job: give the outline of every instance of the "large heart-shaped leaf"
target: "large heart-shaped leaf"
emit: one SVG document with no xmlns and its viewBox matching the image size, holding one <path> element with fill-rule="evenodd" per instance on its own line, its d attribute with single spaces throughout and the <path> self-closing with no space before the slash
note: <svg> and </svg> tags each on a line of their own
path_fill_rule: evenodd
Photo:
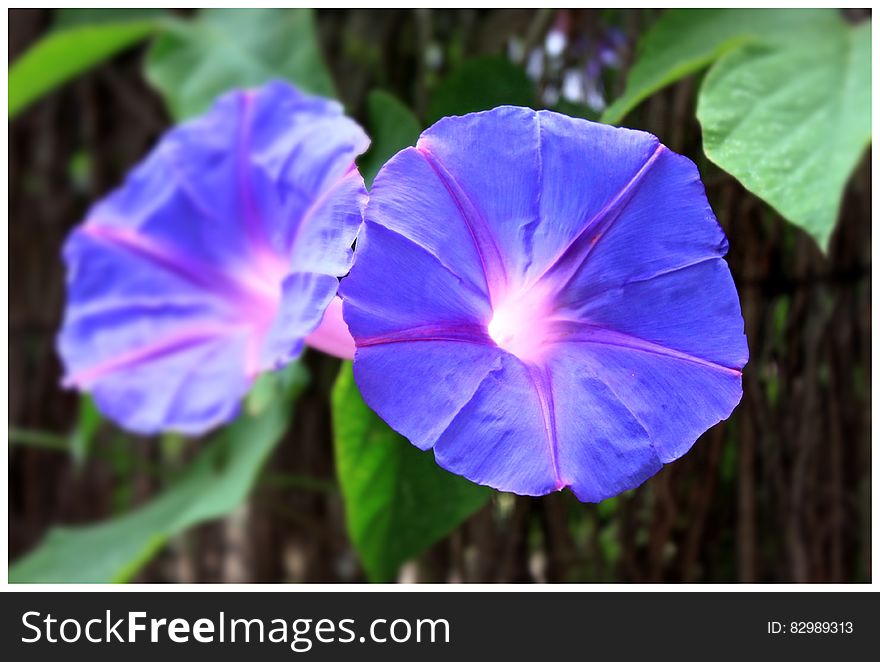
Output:
<svg viewBox="0 0 880 662">
<path fill-rule="evenodd" d="M 681 9 L 665 11 L 659 20 L 640 39 L 636 61 L 629 73 L 624 94 L 607 108 L 602 117 L 603 122 L 616 124 L 640 102 L 661 88 L 704 68 L 723 55 L 748 43 L 758 41 L 783 41 L 794 38 L 803 38 L 804 29 L 812 30 L 836 19 L 835 12 L 827 10 L 781 9 L 764 10 L 748 9 Z"/>
<path fill-rule="evenodd" d="M 704 149 L 708 157 L 792 222 L 808 231 L 825 250 L 835 225 L 844 188 L 871 139 L 871 22 L 851 27 L 838 17 L 817 34 L 789 41 L 783 46 L 751 46 L 729 54 L 713 65 L 700 90 L 697 114 L 703 130 Z"/>
<path fill-rule="evenodd" d="M 262 466 L 287 429 L 292 409 L 292 401 L 306 381 L 306 373 L 297 363 L 277 375 L 267 375 L 262 379 L 276 382 L 273 397 L 266 399 L 266 388 L 260 388 L 261 401 L 254 404 L 232 424 L 219 432 L 179 479 L 148 504 L 128 514 L 95 525 L 52 529 L 37 549 L 9 567 L 10 583 L 103 583 L 128 581 L 175 535 L 196 524 L 220 517 L 233 510 L 246 498 Z"/>
<path fill-rule="evenodd" d="M 327 96 L 335 95 L 331 77 L 319 49 L 312 11 L 304 9 L 204 9 L 194 21 L 176 21 L 152 47 L 146 66 L 147 77 L 162 93 L 171 112 L 179 120 L 205 111 L 219 94 L 233 88 L 258 86 L 274 78 L 287 79 L 307 92 Z"/>
<path fill-rule="evenodd" d="M 10 120 L 35 101 L 72 78 L 153 34 L 161 26 L 157 20 L 120 20 L 115 22 L 107 21 L 93 25 L 81 25 L 50 32 L 16 60 L 9 69 L 8 88 L 8 116 Z"/>
<path fill-rule="evenodd" d="M 393 581 L 402 563 L 412 558 L 446 535 L 483 505 L 492 491 L 445 471 L 435 463 L 432 453 L 421 451 L 390 429 L 363 401 L 355 384 L 350 362 L 341 369 L 332 393 L 332 406 L 337 472 L 344 499 L 349 533 L 371 581 L 384 582 Z"/>
</svg>

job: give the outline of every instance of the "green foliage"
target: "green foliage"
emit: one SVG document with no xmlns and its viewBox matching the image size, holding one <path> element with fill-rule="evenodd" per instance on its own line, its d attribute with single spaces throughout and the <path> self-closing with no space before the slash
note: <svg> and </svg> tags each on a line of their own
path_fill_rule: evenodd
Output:
<svg viewBox="0 0 880 662">
<path fill-rule="evenodd" d="M 603 121 L 617 123 L 640 101 L 663 86 L 712 64 L 700 90 L 697 115 L 702 127 L 705 154 L 791 222 L 808 232 L 827 251 L 846 183 L 871 140 L 871 73 L 870 22 L 853 28 L 847 25 L 836 10 L 734 10 L 673 10 L 665 12 L 639 43 L 639 58 L 630 73 L 625 92 L 603 115 Z"/>
<path fill-rule="evenodd" d="M 86 25 L 97 25 L 101 24 L 126 22 L 149 19 L 159 19 L 167 15 L 167 10 L 159 8 L 93 8 L 59 8 L 54 10 L 52 28 L 56 30 Z"/>
<path fill-rule="evenodd" d="M 292 410 L 292 401 L 306 381 L 304 371 L 297 363 L 275 377 L 277 386 L 275 396 L 257 409 L 251 405 L 234 423 L 218 432 L 210 443 L 176 481 L 150 503 L 130 513 L 95 525 L 52 529 L 37 549 L 9 567 L 10 583 L 99 583 L 128 581 L 161 549 L 170 538 L 199 523 L 220 517 L 235 509 L 246 498 L 263 464 L 286 430 Z"/>
<path fill-rule="evenodd" d="M 70 448 L 70 441 L 66 437 L 49 432 L 37 430 L 24 429 L 13 427 L 8 427 L 8 442 L 10 446 L 16 445 L 54 451 L 68 452 Z"/>
<path fill-rule="evenodd" d="M 103 420 L 91 396 L 84 394 L 80 396 L 77 422 L 70 439 L 70 449 L 76 464 L 81 465 L 89 455 L 96 435 L 101 425 Z"/>
<path fill-rule="evenodd" d="M 598 112 L 583 104 L 570 102 L 564 99 L 560 99 L 552 109 L 555 112 L 567 115 L 571 117 L 584 119 L 595 122 L 600 120 Z"/>
<path fill-rule="evenodd" d="M 32 103 L 72 78 L 153 34 L 159 27 L 159 23 L 152 20 L 122 20 L 117 22 L 106 21 L 99 24 L 77 26 L 51 32 L 39 41 L 13 63 L 9 70 L 8 89 L 8 116 L 10 120 Z"/>
<path fill-rule="evenodd" d="M 415 144 L 421 132 L 421 127 L 417 118 L 407 107 L 393 96 L 380 90 L 374 90 L 369 95 L 367 101 L 367 112 L 372 143 L 368 152 L 360 159 L 359 166 L 368 187 L 372 184 L 373 179 L 384 164 L 400 150 Z"/>
<path fill-rule="evenodd" d="M 437 86 L 431 97 L 428 110 L 428 123 L 432 124 L 443 117 L 491 109 L 504 104 L 524 106 L 532 106 L 536 103 L 534 86 L 521 67 L 514 64 L 504 57 L 496 56 L 485 56 L 468 60 L 453 71 Z"/>
<path fill-rule="evenodd" d="M 803 228 L 827 251 L 846 184 L 871 140 L 871 22 L 850 28 L 841 18 L 826 25 L 818 38 L 794 40 L 781 49 L 753 46 L 728 54 L 711 69 L 700 91 L 697 114 L 703 128 L 704 149 L 708 157 L 795 224 Z"/>
<path fill-rule="evenodd" d="M 97 433 L 101 427 L 103 420 L 90 395 L 84 394 L 80 396 L 77 420 L 70 434 L 66 436 L 37 430 L 26 430 L 15 428 L 8 428 L 8 440 L 10 445 L 21 445 L 48 450 L 65 452 L 70 453 L 77 467 L 80 468 L 86 459 L 91 455 Z"/>
<path fill-rule="evenodd" d="M 166 32 L 153 45 L 146 64 L 146 76 L 162 94 L 175 118 L 182 119 L 205 111 L 217 96 L 233 88 L 258 86 L 272 79 L 287 79 L 308 92 L 328 96 L 334 96 L 334 85 L 319 48 L 312 11 L 304 9 L 204 9 L 194 21 L 173 21 Z"/>
<path fill-rule="evenodd" d="M 796 32 L 808 29 L 834 18 L 834 13 L 826 10 L 780 9 L 765 10 L 745 9 L 680 9 L 665 11 L 657 22 L 640 39 L 636 61 L 629 73 L 624 94 L 607 108 L 602 117 L 603 122 L 617 124 L 640 102 L 663 87 L 704 68 L 726 53 L 754 41 L 777 41 L 791 39 Z"/>
<path fill-rule="evenodd" d="M 488 501 L 491 491 L 441 469 L 435 462 L 432 453 L 421 451 L 390 429 L 363 401 L 355 384 L 351 364 L 345 363 L 335 384 L 331 399 L 337 472 L 345 504 L 349 535 L 358 551 L 369 578 L 377 582 L 393 582 L 402 563 L 415 556 L 446 535 Z"/>
</svg>

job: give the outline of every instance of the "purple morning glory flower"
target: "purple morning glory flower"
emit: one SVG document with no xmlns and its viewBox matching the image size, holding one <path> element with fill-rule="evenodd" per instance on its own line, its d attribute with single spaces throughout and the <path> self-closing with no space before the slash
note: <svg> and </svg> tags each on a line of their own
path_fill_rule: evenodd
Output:
<svg viewBox="0 0 880 662">
<path fill-rule="evenodd" d="M 58 346 L 67 371 L 64 383 L 92 393 L 101 411 L 128 429 L 145 434 L 170 429 L 196 434 L 233 417 L 257 373 L 283 365 L 301 353 L 303 341 L 318 325 L 352 259 L 351 247 L 361 223 L 366 191 L 353 159 L 367 148 L 368 138 L 334 101 L 304 95 L 286 83 L 274 82 L 254 91 L 234 91 L 220 98 L 209 112 L 170 131 L 118 189 L 96 204 L 65 244 L 68 299 Z"/>
<path fill-rule="evenodd" d="M 374 181 L 352 272 L 342 283 L 343 313 L 356 343 L 355 378 L 367 403 L 419 449 L 432 449 L 440 466 L 480 483 L 521 494 L 541 495 L 569 486 L 581 501 L 598 501 L 639 485 L 665 464 L 684 454 L 703 431 L 729 415 L 741 398 L 741 372 L 748 354 L 738 296 L 724 259 L 728 243 L 709 206 L 695 165 L 648 134 L 517 107 L 503 107 L 487 112 L 443 119 L 423 133 L 416 147 L 403 150 L 389 161 Z"/>
</svg>

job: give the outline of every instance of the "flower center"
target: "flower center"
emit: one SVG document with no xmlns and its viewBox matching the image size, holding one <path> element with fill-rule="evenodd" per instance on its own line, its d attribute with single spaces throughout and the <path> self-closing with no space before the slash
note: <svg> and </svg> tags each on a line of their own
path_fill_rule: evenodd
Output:
<svg viewBox="0 0 880 662">
<path fill-rule="evenodd" d="M 491 339 L 500 347 L 524 361 L 537 362 L 548 345 L 550 337 L 552 308 L 549 297 L 537 287 L 532 287 L 526 291 L 515 293 L 501 300 L 493 309 L 493 315 L 488 324 L 487 331 Z"/>
</svg>

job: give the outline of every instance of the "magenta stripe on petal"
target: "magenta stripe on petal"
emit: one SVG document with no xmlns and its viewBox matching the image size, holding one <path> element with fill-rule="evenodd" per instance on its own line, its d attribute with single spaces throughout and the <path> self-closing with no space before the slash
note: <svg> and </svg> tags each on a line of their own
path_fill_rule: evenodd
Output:
<svg viewBox="0 0 880 662">
<path fill-rule="evenodd" d="M 353 342 L 344 330 L 336 294 L 339 280 L 351 267 L 353 242 L 362 223 L 366 192 L 353 161 L 369 144 L 365 134 L 334 101 L 308 96 L 285 83 L 275 81 L 253 91 L 233 91 L 217 100 L 210 112 L 169 131 L 120 188 L 95 205 L 84 223 L 70 235 L 63 254 L 67 265 L 67 303 L 58 345 L 66 370 L 65 384 L 92 392 L 100 409 L 124 427 L 143 434 L 173 429 L 194 434 L 231 419 L 256 375 L 295 359 L 332 300 L 337 326 L 333 340 L 320 341 L 328 350 L 353 355 Z"/>
<path fill-rule="evenodd" d="M 479 483 L 520 494 L 539 495 L 569 487 L 581 501 L 599 501 L 641 484 L 664 464 L 681 456 L 708 427 L 729 416 L 741 397 L 742 368 L 749 358 L 738 297 L 724 258 L 728 243 L 711 210 L 694 163 L 664 147 L 653 135 L 524 108 L 502 107 L 491 111 L 443 119 L 424 133 L 416 146 L 396 154 L 375 177 L 355 265 L 342 283 L 343 314 L 357 346 L 353 372 L 366 402 L 419 449 L 433 449 L 439 465 Z"/>
</svg>

